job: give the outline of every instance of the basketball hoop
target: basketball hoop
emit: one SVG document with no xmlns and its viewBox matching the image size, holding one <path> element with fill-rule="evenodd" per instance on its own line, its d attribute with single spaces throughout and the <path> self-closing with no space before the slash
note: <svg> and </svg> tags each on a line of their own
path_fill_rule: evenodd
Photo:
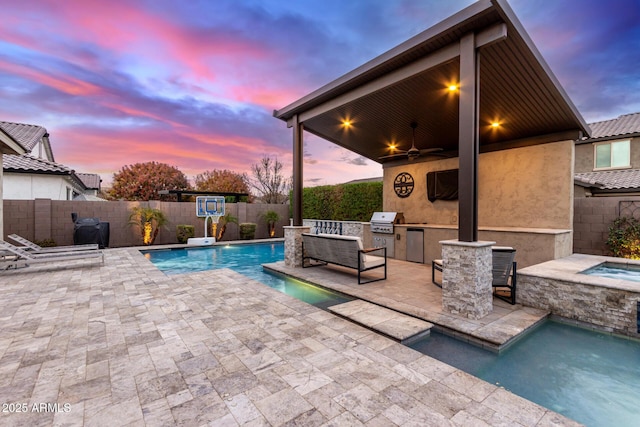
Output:
<svg viewBox="0 0 640 427">
<path fill-rule="evenodd" d="M 204 217 L 204 238 L 192 238 L 188 239 L 188 244 L 198 245 L 211 244 L 216 241 L 216 236 L 208 237 L 208 223 L 210 218 L 212 224 L 215 224 L 214 230 L 217 229 L 219 218 L 225 215 L 225 198 L 222 196 L 198 196 L 196 199 L 196 217 Z"/>
</svg>

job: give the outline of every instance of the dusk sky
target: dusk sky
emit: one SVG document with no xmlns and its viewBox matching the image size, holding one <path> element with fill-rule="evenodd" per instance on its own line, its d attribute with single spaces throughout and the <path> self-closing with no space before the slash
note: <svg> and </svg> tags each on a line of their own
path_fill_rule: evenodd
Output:
<svg viewBox="0 0 640 427">
<path fill-rule="evenodd" d="M 190 178 L 206 170 L 221 169 L 246 172 L 265 155 L 276 156 L 291 171 L 292 133 L 283 122 L 272 117 L 273 110 L 281 108 L 390 49 L 474 2 L 468 0 L 75 0 L 0 0 L 0 120 L 41 125 L 48 129 L 56 161 L 81 172 L 100 174 L 106 184 L 123 165 L 156 160 L 178 167 Z M 508 0 L 536 46 L 587 122 L 611 119 L 623 114 L 640 112 L 640 0 Z M 308 134 L 305 138 L 304 185 L 331 184 L 382 175 L 382 166 Z"/>
</svg>

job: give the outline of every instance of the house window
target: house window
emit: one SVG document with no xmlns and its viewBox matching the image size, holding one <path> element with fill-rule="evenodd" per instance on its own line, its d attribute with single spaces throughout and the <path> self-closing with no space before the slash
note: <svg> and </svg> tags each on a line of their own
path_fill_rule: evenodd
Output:
<svg viewBox="0 0 640 427">
<path fill-rule="evenodd" d="M 630 140 L 623 140 L 625 141 L 620 141 L 596 144 L 594 146 L 594 169 L 626 168 L 630 167 Z"/>
</svg>

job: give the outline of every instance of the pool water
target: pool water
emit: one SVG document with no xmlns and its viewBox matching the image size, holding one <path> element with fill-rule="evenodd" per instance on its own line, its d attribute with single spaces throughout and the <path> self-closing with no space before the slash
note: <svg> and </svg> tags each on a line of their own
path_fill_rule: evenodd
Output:
<svg viewBox="0 0 640 427">
<path fill-rule="evenodd" d="M 547 321 L 503 352 L 497 354 L 433 331 L 429 337 L 410 345 L 415 349 L 493 384 L 500 386 L 516 394 L 591 427 L 602 426 L 640 426 L 640 342 L 580 328 L 555 321 Z"/>
<path fill-rule="evenodd" d="M 612 263 L 606 262 L 581 272 L 583 274 L 592 275 L 609 278 L 626 280 L 640 282 L 640 266 Z"/>
<path fill-rule="evenodd" d="M 168 275 L 181 274 L 215 269 L 228 268 L 286 294 L 313 305 L 325 309 L 330 306 L 350 301 L 350 297 L 284 276 L 263 271 L 262 264 L 280 261 L 284 260 L 284 244 L 281 242 L 271 243 L 220 245 L 205 247 L 164 250 L 150 250 L 142 252 L 156 267 Z"/>
</svg>

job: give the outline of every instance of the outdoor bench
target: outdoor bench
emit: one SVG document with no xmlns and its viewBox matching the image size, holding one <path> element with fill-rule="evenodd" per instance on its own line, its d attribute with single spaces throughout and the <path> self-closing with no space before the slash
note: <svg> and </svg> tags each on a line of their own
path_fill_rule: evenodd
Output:
<svg viewBox="0 0 640 427">
<path fill-rule="evenodd" d="M 302 233 L 303 245 L 303 267 L 308 267 L 321 265 L 325 265 L 329 263 L 349 268 L 356 269 L 358 273 L 358 284 L 368 283 L 380 280 L 385 280 L 387 276 L 386 248 L 382 247 L 378 248 L 364 249 L 360 237 L 329 234 L 320 234 Z M 366 281 L 362 281 L 361 273 L 376 268 L 384 268 L 384 277 Z M 310 263 L 311 260 L 318 263 Z"/>
</svg>

